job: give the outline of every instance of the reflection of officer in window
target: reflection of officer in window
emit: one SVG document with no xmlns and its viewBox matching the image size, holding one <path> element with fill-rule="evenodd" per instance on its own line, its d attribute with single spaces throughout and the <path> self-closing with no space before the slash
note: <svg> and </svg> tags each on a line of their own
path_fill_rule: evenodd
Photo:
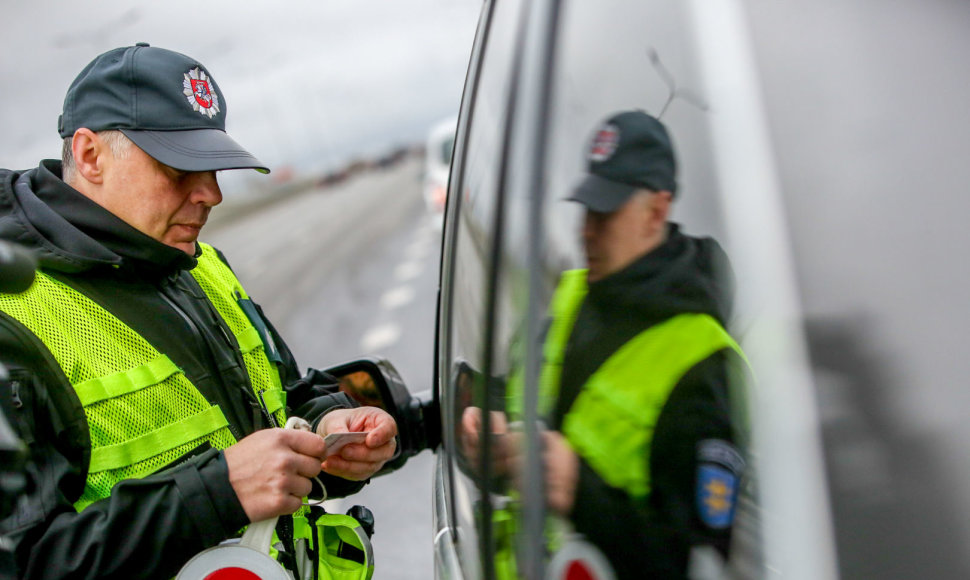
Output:
<svg viewBox="0 0 970 580">
<path fill-rule="evenodd" d="M 549 509 L 570 518 L 577 530 L 606 553 L 621 578 L 685 578 L 691 546 L 707 544 L 726 554 L 743 460 L 735 447 L 729 405 L 729 375 L 740 359 L 740 350 L 724 329 L 731 306 L 730 276 L 726 256 L 714 239 L 689 237 L 667 219 L 676 190 L 674 153 L 665 127 L 656 119 L 638 110 L 614 115 L 595 133 L 588 157 L 588 175 L 568 198 L 586 206 L 583 234 L 588 269 L 563 272 L 552 303 L 552 323 L 546 341 L 542 381 L 550 430 L 544 435 Z"/>
</svg>

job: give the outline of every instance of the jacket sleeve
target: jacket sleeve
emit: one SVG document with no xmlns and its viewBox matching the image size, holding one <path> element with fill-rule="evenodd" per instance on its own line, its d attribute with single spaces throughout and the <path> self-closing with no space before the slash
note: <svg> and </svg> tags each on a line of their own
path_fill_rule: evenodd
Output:
<svg viewBox="0 0 970 580">
<path fill-rule="evenodd" d="M 725 513 L 732 514 L 731 505 L 719 505 L 721 513 L 706 509 L 705 500 L 733 501 L 732 495 L 706 498 L 709 473 L 715 473 L 721 483 L 737 483 L 741 468 L 740 456 L 734 449 L 734 432 L 729 405 L 726 355 L 722 352 L 713 355 L 690 370 L 677 384 L 659 416 L 651 445 L 649 462 L 651 491 L 646 505 L 637 505 L 624 491 L 611 487 L 582 460 L 576 497 L 583 500 L 576 502 L 572 516 L 576 528 L 601 549 L 617 569 L 618 577 L 685 578 L 690 545 L 710 544 L 726 555 L 730 537 L 730 521 L 725 522 Z"/>
<path fill-rule="evenodd" d="M 0 393 L 18 436 L 28 444 L 29 455 L 25 469 L 28 486 L 18 498 L 13 513 L 0 522 L 0 530 L 15 557 L 19 579 L 69 578 L 171 578 L 192 555 L 235 534 L 248 520 L 229 483 L 227 466 L 220 452 L 209 449 L 164 472 L 143 479 L 125 481 L 116 486 L 110 498 L 93 503 L 78 514 L 73 505 L 83 491 L 87 450 L 70 431 L 71 417 L 48 396 L 48 386 L 26 369 L 13 367 L 9 379 L 0 382 Z"/>
</svg>

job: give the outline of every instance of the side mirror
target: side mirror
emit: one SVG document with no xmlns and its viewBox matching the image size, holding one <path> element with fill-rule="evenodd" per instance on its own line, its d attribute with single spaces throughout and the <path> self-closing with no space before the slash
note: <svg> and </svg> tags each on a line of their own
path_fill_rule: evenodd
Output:
<svg viewBox="0 0 970 580">
<path fill-rule="evenodd" d="M 408 459 L 423 450 L 436 447 L 440 442 L 440 418 L 430 390 L 413 396 L 390 361 L 376 356 L 351 361 L 326 369 L 325 372 L 337 378 L 340 390 L 362 405 L 379 407 L 390 413 L 398 425 L 399 437 L 398 454 L 382 468 L 378 475 L 393 471 L 404 465 Z"/>
</svg>

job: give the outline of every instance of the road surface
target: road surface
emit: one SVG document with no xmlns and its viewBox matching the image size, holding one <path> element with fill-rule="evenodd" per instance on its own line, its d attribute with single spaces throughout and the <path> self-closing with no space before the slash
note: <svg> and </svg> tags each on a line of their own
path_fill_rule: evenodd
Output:
<svg viewBox="0 0 970 580">
<path fill-rule="evenodd" d="M 218 219 L 201 237 L 221 250 L 254 300 L 259 303 L 289 345 L 301 367 L 323 368 L 365 355 L 379 355 L 391 360 L 413 393 L 431 389 L 440 230 L 425 211 L 420 191 L 420 159 L 409 159 L 396 166 L 359 175 L 335 187 L 281 197 L 279 202 L 228 221 Z M 343 512 L 356 502 L 367 506 L 375 513 L 375 580 L 427 579 L 432 577 L 431 491 L 433 456 L 426 450 L 397 472 L 376 479 L 356 496 L 327 503 L 330 510 Z"/>
</svg>

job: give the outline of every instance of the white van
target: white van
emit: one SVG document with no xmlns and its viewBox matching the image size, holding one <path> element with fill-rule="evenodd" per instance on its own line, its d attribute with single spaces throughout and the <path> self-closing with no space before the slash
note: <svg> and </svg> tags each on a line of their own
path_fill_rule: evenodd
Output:
<svg viewBox="0 0 970 580">
<path fill-rule="evenodd" d="M 451 117 L 434 125 L 428 134 L 426 145 L 425 159 L 424 184 L 423 190 L 425 203 L 428 211 L 439 218 L 443 215 L 447 193 L 448 180 L 457 123 L 457 117 Z"/>
<path fill-rule="evenodd" d="M 463 411 L 472 406 L 495 412 L 508 400 L 492 393 L 517 368 L 527 369 L 518 400 L 526 418 L 537 416 L 541 330 L 558 274 L 578 260 L 577 209 L 561 200 L 585 170 L 582 146 L 596 122 L 616 110 L 641 108 L 663 118 L 678 148 L 681 192 L 674 218 L 689 232 L 711 236 L 723 243 L 735 266 L 737 292 L 734 330 L 751 364 L 754 380 L 742 405 L 751 436 L 730 551 L 726 562 L 691 552 L 690 579 L 970 578 L 970 422 L 968 418 L 970 279 L 966 265 L 970 134 L 970 85 L 966 81 L 970 9 L 961 2 L 681 0 L 485 0 L 473 50 L 459 120 L 443 231 L 433 398 L 414 401 L 395 380 L 379 380 L 385 404 L 400 420 L 402 461 L 425 446 L 435 450 L 434 546 L 436 578 L 466 580 L 613 578 L 593 557 L 548 540 L 538 421 L 523 420 L 526 459 L 513 496 L 490 471 L 488 423 L 481 420 L 482 453 L 472 458 L 461 445 Z M 519 532 L 512 575 L 501 543 L 510 528 Z"/>
</svg>

